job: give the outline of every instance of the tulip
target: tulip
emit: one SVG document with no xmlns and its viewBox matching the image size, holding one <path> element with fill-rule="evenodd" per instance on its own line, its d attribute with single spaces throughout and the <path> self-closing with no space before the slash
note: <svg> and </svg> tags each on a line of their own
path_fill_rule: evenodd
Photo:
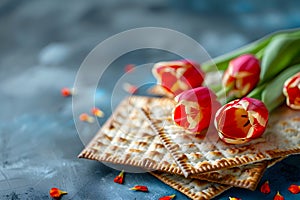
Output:
<svg viewBox="0 0 300 200">
<path fill-rule="evenodd" d="M 286 97 L 286 104 L 293 109 L 300 109 L 300 72 L 298 72 L 298 73 L 291 77 L 285 81 L 283 89 L 283 93 Z"/>
<path fill-rule="evenodd" d="M 219 102 L 217 101 L 216 96 L 213 92 L 206 87 L 200 87 L 188 90 L 183 92 L 174 98 L 177 103 L 174 109 L 172 115 L 173 121 L 178 125 L 192 132 L 198 133 L 208 128 L 213 118 L 215 113 L 221 106 Z"/>
<path fill-rule="evenodd" d="M 222 81 L 223 87 L 224 85 L 226 91 L 229 91 L 228 95 L 231 97 L 235 97 L 240 98 L 246 95 L 256 86 L 259 81 L 260 69 L 260 65 L 259 60 L 252 55 L 250 54 L 244 54 L 230 61 L 228 67 L 224 73 Z"/>
<path fill-rule="evenodd" d="M 218 132 L 220 139 L 226 143 L 233 144 L 240 144 L 245 143 L 253 139 L 260 137 L 264 132 L 266 128 L 268 120 L 268 111 L 264 103 L 256 99 L 246 97 L 244 98 L 235 100 L 228 103 L 219 109 L 216 114 L 215 121 L 215 126 Z"/>
<path fill-rule="evenodd" d="M 161 85 L 164 89 L 165 93 L 170 95 L 175 96 L 186 90 L 197 87 L 201 86 L 204 80 L 204 72 L 200 69 L 200 65 L 194 62 L 186 60 L 181 60 L 177 61 L 165 62 L 160 62 L 155 64 L 152 70 L 154 76 L 157 80 L 157 84 Z"/>
</svg>

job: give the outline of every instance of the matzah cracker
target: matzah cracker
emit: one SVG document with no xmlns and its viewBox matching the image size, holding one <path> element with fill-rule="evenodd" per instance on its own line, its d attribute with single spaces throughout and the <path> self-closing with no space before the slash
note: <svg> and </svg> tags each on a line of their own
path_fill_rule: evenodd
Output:
<svg viewBox="0 0 300 200">
<path fill-rule="evenodd" d="M 164 100 L 154 99 L 152 101 L 159 101 L 161 105 L 160 109 L 153 109 L 149 106 L 144 110 L 145 114 L 152 123 L 153 128 L 156 130 L 166 148 L 169 150 L 181 168 L 185 176 L 206 172 L 215 171 L 221 169 L 234 167 L 256 162 L 300 153 L 300 121 L 299 112 L 289 110 L 288 108 L 279 109 L 270 116 L 269 126 L 262 137 L 245 144 L 235 145 L 229 145 L 219 140 L 216 132 L 210 132 L 204 137 L 198 137 L 193 133 L 189 133 L 182 128 L 174 124 L 171 117 L 175 102 L 172 100 L 164 98 Z M 196 153 L 197 158 L 194 157 Z"/>
<path fill-rule="evenodd" d="M 139 97 L 134 97 L 123 101 L 111 117 L 88 145 L 82 152 L 79 157 L 118 164 L 122 164 L 164 171 L 175 174 L 182 175 L 181 169 L 177 165 L 171 154 L 168 151 L 163 145 L 158 135 L 154 133 L 143 113 L 133 106 L 142 107 L 146 105 L 150 106 L 152 109 L 156 109 L 157 103 L 159 99 L 155 98 Z M 259 181 L 266 167 L 266 163 L 255 163 L 255 164 L 209 173 L 201 174 L 201 178 L 207 180 L 249 189 L 255 189 L 256 185 Z"/>
<path fill-rule="evenodd" d="M 190 198 L 194 200 L 207 200 L 213 198 L 232 187 L 231 186 L 214 183 L 211 183 L 206 181 L 190 178 L 184 178 L 181 176 L 160 172 L 151 172 L 151 174 L 160 180 L 168 185 L 184 194 Z"/>
</svg>

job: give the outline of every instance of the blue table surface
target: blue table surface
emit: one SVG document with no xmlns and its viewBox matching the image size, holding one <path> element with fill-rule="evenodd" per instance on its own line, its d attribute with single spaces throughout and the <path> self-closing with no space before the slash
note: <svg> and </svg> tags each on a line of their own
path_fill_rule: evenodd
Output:
<svg viewBox="0 0 300 200">
<path fill-rule="evenodd" d="M 113 179 L 119 172 L 99 162 L 76 158 L 84 147 L 81 139 L 90 140 L 96 131 L 89 129 L 90 124 L 85 124 L 86 129 L 79 135 L 75 127 L 72 111 L 72 98 L 63 98 L 60 93 L 61 87 L 73 87 L 77 70 L 87 54 L 101 41 L 112 35 L 130 28 L 145 26 L 162 26 L 183 32 L 201 43 L 212 56 L 220 55 L 256 39 L 275 30 L 300 26 L 299 13 L 297 9 L 298 1 L 291 1 L 283 7 L 279 3 L 269 4 L 270 8 L 264 7 L 257 1 L 249 1 L 221 6 L 214 0 L 199 3 L 192 1 L 184 6 L 182 1 L 154 1 L 146 0 L 142 3 L 127 1 L 99 1 L 95 0 L 85 1 L 76 0 L 63 3 L 59 0 L 47 1 L 30 0 L 26 1 L 10 0 L 3 0 L 0 6 L 0 23 L 1 27 L 0 40 L 0 111 L 0 199 L 14 200 L 25 199 L 51 199 L 48 193 L 51 187 L 57 187 L 69 192 L 62 199 L 86 200 L 103 199 L 119 199 L 132 200 L 149 199 L 153 200 L 165 195 L 176 194 L 176 199 L 181 200 L 188 199 L 186 196 L 166 185 L 149 174 L 127 173 L 124 185 L 114 184 Z M 272 199 L 278 190 L 287 199 L 300 199 L 300 194 L 294 195 L 286 190 L 290 184 L 300 184 L 300 156 L 290 156 L 266 171 L 260 183 L 269 180 L 272 192 L 267 195 L 260 193 L 258 189 L 255 191 L 233 188 L 214 198 L 224 200 L 231 196 L 247 199 Z M 146 50 L 127 54 L 112 63 L 99 85 L 95 95 L 95 104 L 104 110 L 106 116 L 98 121 L 101 125 L 111 114 L 109 97 L 115 82 L 122 76 L 124 67 L 127 63 L 142 64 L 178 58 L 165 52 Z M 134 192 L 127 189 L 137 184 L 149 186 L 149 193 Z M 142 79 L 153 83 L 153 78 L 149 72 L 140 77 L 135 77 L 132 79 Z M 125 95 L 120 94 L 113 100 L 120 101 Z M 141 96 L 146 93 L 142 89 Z"/>
</svg>

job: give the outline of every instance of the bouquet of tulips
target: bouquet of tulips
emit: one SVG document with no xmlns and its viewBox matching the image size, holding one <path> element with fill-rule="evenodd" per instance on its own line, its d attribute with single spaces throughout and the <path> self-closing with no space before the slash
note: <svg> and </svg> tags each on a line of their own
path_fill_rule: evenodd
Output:
<svg viewBox="0 0 300 200">
<path fill-rule="evenodd" d="M 206 130 L 210 126 L 212 121 L 219 135 L 220 139 L 229 144 L 239 144 L 244 143 L 261 136 L 264 132 L 267 126 L 269 114 L 271 111 L 286 101 L 287 105 L 293 109 L 300 109 L 300 30 L 281 31 L 267 36 L 257 41 L 228 54 L 217 58 L 210 62 L 203 63 L 202 65 L 189 60 L 183 60 L 168 62 L 160 62 L 154 65 L 153 72 L 158 84 L 162 87 L 167 96 L 173 96 L 177 104 L 173 111 L 173 117 L 174 123 L 184 128 L 188 131 L 199 133 Z M 222 86 L 218 89 L 203 85 L 205 78 L 205 73 L 217 70 L 223 71 Z M 220 103 L 224 97 L 228 100 L 222 104 Z"/>
</svg>

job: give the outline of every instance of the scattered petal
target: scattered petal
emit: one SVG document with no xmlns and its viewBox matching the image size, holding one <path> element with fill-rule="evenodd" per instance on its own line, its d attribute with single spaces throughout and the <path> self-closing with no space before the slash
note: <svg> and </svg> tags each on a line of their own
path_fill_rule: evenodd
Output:
<svg viewBox="0 0 300 200">
<path fill-rule="evenodd" d="M 176 195 L 175 194 L 168 196 L 160 197 L 159 200 L 170 200 L 174 199 Z"/>
<path fill-rule="evenodd" d="M 89 123 L 93 123 L 94 122 L 94 118 L 90 116 L 86 113 L 82 113 L 79 117 L 80 121 L 88 122 Z"/>
<path fill-rule="evenodd" d="M 55 199 L 57 199 L 61 197 L 63 195 L 67 194 L 67 192 L 65 191 L 63 191 L 57 188 L 51 188 L 49 192 L 50 196 Z"/>
<path fill-rule="evenodd" d="M 61 91 L 61 95 L 65 97 L 69 97 L 69 96 L 73 95 L 74 92 L 73 89 L 66 88 L 62 88 Z"/>
<path fill-rule="evenodd" d="M 299 185 L 295 185 L 293 184 L 289 186 L 288 190 L 293 194 L 298 194 L 300 191 L 300 186 Z"/>
<path fill-rule="evenodd" d="M 260 188 L 260 191 L 265 194 L 269 194 L 271 192 L 270 188 L 269 183 L 267 180 L 265 183 L 264 182 Z"/>
<path fill-rule="evenodd" d="M 119 175 L 114 178 L 114 182 L 119 184 L 123 184 L 124 180 L 124 170 L 122 170 L 119 174 Z"/>
<path fill-rule="evenodd" d="M 91 113 L 95 116 L 100 117 L 100 118 L 104 116 L 104 112 L 98 108 L 94 107 L 96 108 L 92 108 Z"/>
<path fill-rule="evenodd" d="M 135 68 L 135 65 L 133 64 L 127 64 L 124 69 L 125 72 L 128 73 L 132 72 Z"/>
<path fill-rule="evenodd" d="M 132 94 L 136 93 L 138 89 L 137 86 L 133 85 L 129 83 L 124 83 L 123 88 L 124 90 L 130 94 Z"/>
<path fill-rule="evenodd" d="M 132 190 L 137 191 L 148 192 L 148 190 L 147 186 L 135 185 L 137 186 L 135 186 L 129 189 Z"/>
<path fill-rule="evenodd" d="M 229 197 L 229 200 L 243 200 L 241 198 L 233 197 Z"/>
<path fill-rule="evenodd" d="M 284 198 L 279 192 L 279 190 L 275 196 L 274 196 L 273 200 L 284 200 Z"/>
</svg>

